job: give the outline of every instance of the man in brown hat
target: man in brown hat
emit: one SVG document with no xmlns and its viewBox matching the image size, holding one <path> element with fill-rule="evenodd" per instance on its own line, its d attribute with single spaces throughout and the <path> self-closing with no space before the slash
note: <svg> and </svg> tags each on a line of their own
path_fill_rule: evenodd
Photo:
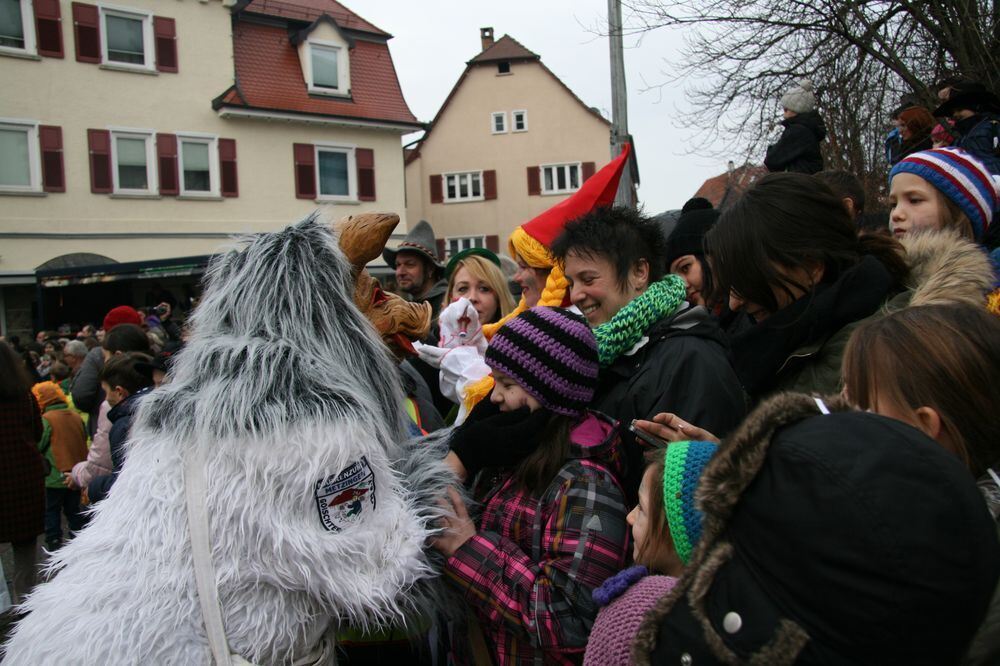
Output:
<svg viewBox="0 0 1000 666">
<path fill-rule="evenodd" d="M 433 310 L 433 317 L 437 317 L 447 286 L 447 280 L 443 277 L 444 267 L 436 254 L 436 242 L 433 230 L 429 223 L 422 220 L 413 228 L 395 250 L 387 248 L 383 249 L 383 256 L 387 264 L 394 269 L 397 283 L 399 287 L 412 302 L 428 302 Z"/>
</svg>

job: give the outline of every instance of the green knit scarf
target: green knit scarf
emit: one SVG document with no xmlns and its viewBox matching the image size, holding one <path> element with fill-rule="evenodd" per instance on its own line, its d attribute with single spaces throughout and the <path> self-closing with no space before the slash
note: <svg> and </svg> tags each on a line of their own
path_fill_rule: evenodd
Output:
<svg viewBox="0 0 1000 666">
<path fill-rule="evenodd" d="M 598 326 L 594 331 L 598 344 L 600 366 L 610 366 L 621 354 L 631 349 L 639 341 L 650 326 L 664 317 L 675 312 L 684 300 L 686 295 L 686 283 L 679 275 L 668 274 L 665 278 L 648 286 L 646 290 L 621 309 L 607 322 Z"/>
</svg>

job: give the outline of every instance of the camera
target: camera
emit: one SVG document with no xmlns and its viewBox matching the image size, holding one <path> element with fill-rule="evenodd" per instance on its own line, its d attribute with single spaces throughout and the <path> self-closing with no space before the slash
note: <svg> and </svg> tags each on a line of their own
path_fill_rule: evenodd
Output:
<svg viewBox="0 0 1000 666">
<path fill-rule="evenodd" d="M 169 307 L 163 304 L 159 304 L 154 309 L 157 315 L 161 317 L 169 312 Z"/>
</svg>

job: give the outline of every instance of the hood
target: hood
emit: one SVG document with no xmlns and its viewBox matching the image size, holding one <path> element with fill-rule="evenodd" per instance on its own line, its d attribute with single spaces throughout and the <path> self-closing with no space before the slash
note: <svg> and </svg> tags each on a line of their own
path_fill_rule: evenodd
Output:
<svg viewBox="0 0 1000 666">
<path fill-rule="evenodd" d="M 706 307 L 687 305 L 671 316 L 667 317 L 652 325 L 647 332 L 647 336 L 652 340 L 681 336 L 691 336 L 716 341 L 728 350 L 729 345 L 726 335 Z"/>
<path fill-rule="evenodd" d="M 605 465 L 620 478 L 624 470 L 621 442 L 616 421 L 603 413 L 587 410 L 570 431 L 570 444 L 569 459 L 590 460 Z"/>
<path fill-rule="evenodd" d="M 781 124 L 786 127 L 794 125 L 800 125 L 804 126 L 812 132 L 816 137 L 818 141 L 822 141 L 826 136 L 826 128 L 823 120 L 816 110 L 811 112 L 802 113 L 787 119 L 784 119 Z"/>
<path fill-rule="evenodd" d="M 902 240 L 911 274 L 905 285 L 909 291 L 909 305 L 914 306 L 935 304 L 964 303 L 983 308 L 986 296 L 991 291 L 994 282 L 992 265 L 988 256 L 977 244 L 961 237 L 953 230 L 907 236 Z"/>
</svg>

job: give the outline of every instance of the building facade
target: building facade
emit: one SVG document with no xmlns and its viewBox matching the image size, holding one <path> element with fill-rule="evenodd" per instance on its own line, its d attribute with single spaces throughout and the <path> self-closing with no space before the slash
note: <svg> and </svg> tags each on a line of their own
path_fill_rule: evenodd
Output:
<svg viewBox="0 0 1000 666">
<path fill-rule="evenodd" d="M 16 0 L 0 19 L 0 258 L 0 331 L 7 335 L 68 322 L 100 321 L 106 304 L 148 305 L 170 292 L 181 307 L 190 291 L 208 256 L 230 243 L 232 235 L 277 229 L 318 209 L 332 219 L 367 210 L 395 211 L 405 218 L 404 168 L 400 137 L 422 127 L 404 101 L 388 47 L 389 35 L 333 0 L 116 0 L 115 5 L 54 0 Z"/>
<path fill-rule="evenodd" d="M 406 155 L 407 216 L 410 220 L 427 219 L 433 226 L 441 249 L 447 256 L 472 246 L 486 246 L 496 250 L 516 226 L 548 208 L 578 189 L 584 180 L 610 159 L 610 124 L 600 113 L 585 104 L 541 62 L 541 58 L 507 35 L 495 41 L 492 28 L 481 29 L 482 52 L 472 58 L 422 139 Z"/>
</svg>

